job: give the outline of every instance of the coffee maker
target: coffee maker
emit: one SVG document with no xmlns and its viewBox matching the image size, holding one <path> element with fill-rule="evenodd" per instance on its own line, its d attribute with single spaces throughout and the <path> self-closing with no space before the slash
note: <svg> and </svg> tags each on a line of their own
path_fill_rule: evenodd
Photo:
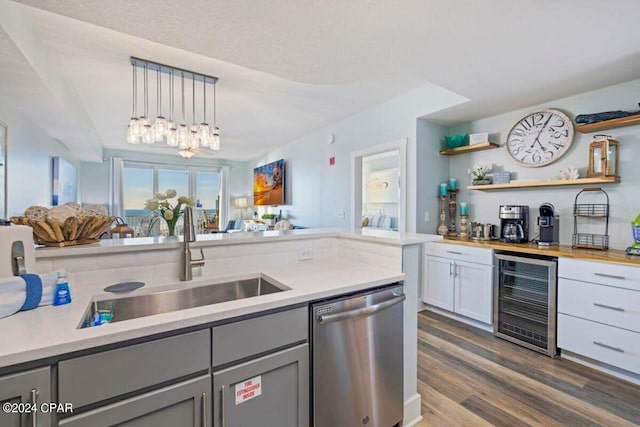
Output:
<svg viewBox="0 0 640 427">
<path fill-rule="evenodd" d="M 510 243 L 523 243 L 528 242 L 529 216 L 529 206 L 507 205 L 501 205 L 499 209 L 500 229 L 500 241 Z"/>
<path fill-rule="evenodd" d="M 559 216 L 554 216 L 554 206 L 550 203 L 543 203 L 539 208 L 539 215 L 538 219 L 539 233 L 538 246 L 550 246 L 559 244 Z"/>
</svg>

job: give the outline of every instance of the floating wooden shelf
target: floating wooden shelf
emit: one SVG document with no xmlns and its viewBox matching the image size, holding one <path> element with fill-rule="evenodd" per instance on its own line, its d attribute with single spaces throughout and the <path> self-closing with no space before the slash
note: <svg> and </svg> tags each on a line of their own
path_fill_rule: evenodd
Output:
<svg viewBox="0 0 640 427">
<path fill-rule="evenodd" d="M 439 153 L 442 155 L 455 155 L 470 152 L 480 151 L 497 148 L 500 146 L 496 143 L 488 142 L 482 143 L 455 148 L 451 149 L 441 150 Z"/>
<path fill-rule="evenodd" d="M 579 132 L 584 133 L 589 133 L 607 130 L 610 129 L 640 124 L 640 114 L 637 115 L 608 120 L 600 122 L 580 125 L 578 125 L 574 128 Z"/>
<path fill-rule="evenodd" d="M 510 189 L 521 188 L 542 187 L 557 186 L 580 185 L 591 185 L 619 183 L 621 178 L 617 177 L 606 177 L 604 178 L 586 178 L 571 180 L 558 180 L 536 181 L 529 181 L 513 182 L 506 184 L 473 185 L 465 187 L 469 190 L 483 190 L 481 191 L 489 190 Z"/>
</svg>

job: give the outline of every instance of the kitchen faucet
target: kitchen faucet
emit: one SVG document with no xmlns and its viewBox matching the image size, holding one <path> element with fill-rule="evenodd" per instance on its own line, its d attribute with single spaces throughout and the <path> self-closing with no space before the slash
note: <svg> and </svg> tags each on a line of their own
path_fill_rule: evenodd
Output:
<svg viewBox="0 0 640 427">
<path fill-rule="evenodd" d="M 184 230 L 183 243 L 181 251 L 180 264 L 180 281 L 187 281 L 192 280 L 193 274 L 193 267 L 201 267 L 205 265 L 203 250 L 200 248 L 201 258 L 193 261 L 190 248 L 190 242 L 195 242 L 196 237 L 193 220 L 193 211 L 191 206 L 186 206 L 184 213 Z"/>
</svg>

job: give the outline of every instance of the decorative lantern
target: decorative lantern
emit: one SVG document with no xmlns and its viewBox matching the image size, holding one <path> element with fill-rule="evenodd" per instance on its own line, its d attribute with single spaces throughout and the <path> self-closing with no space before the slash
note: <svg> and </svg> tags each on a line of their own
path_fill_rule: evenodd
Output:
<svg viewBox="0 0 640 427">
<path fill-rule="evenodd" d="M 619 142 L 608 136 L 602 135 L 595 135 L 590 145 L 589 162 L 586 177 L 615 177 L 619 176 Z"/>
<path fill-rule="evenodd" d="M 119 238 L 134 237 L 135 233 L 133 229 L 128 226 L 122 218 L 118 217 L 116 219 L 116 226 L 109 232 L 110 238 Z"/>
</svg>

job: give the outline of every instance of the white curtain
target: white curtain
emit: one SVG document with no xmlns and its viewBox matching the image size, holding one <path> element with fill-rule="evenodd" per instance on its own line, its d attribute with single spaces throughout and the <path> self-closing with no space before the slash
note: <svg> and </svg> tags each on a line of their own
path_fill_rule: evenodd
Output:
<svg viewBox="0 0 640 427">
<path fill-rule="evenodd" d="M 109 170 L 110 174 L 109 181 L 109 211 L 110 215 L 124 218 L 123 185 L 123 159 L 114 157 L 109 159 Z"/>
<path fill-rule="evenodd" d="M 229 178 L 230 170 L 229 166 L 222 166 L 220 170 L 220 202 L 219 225 L 220 229 L 225 229 L 229 220 L 230 216 L 229 205 Z"/>
</svg>

